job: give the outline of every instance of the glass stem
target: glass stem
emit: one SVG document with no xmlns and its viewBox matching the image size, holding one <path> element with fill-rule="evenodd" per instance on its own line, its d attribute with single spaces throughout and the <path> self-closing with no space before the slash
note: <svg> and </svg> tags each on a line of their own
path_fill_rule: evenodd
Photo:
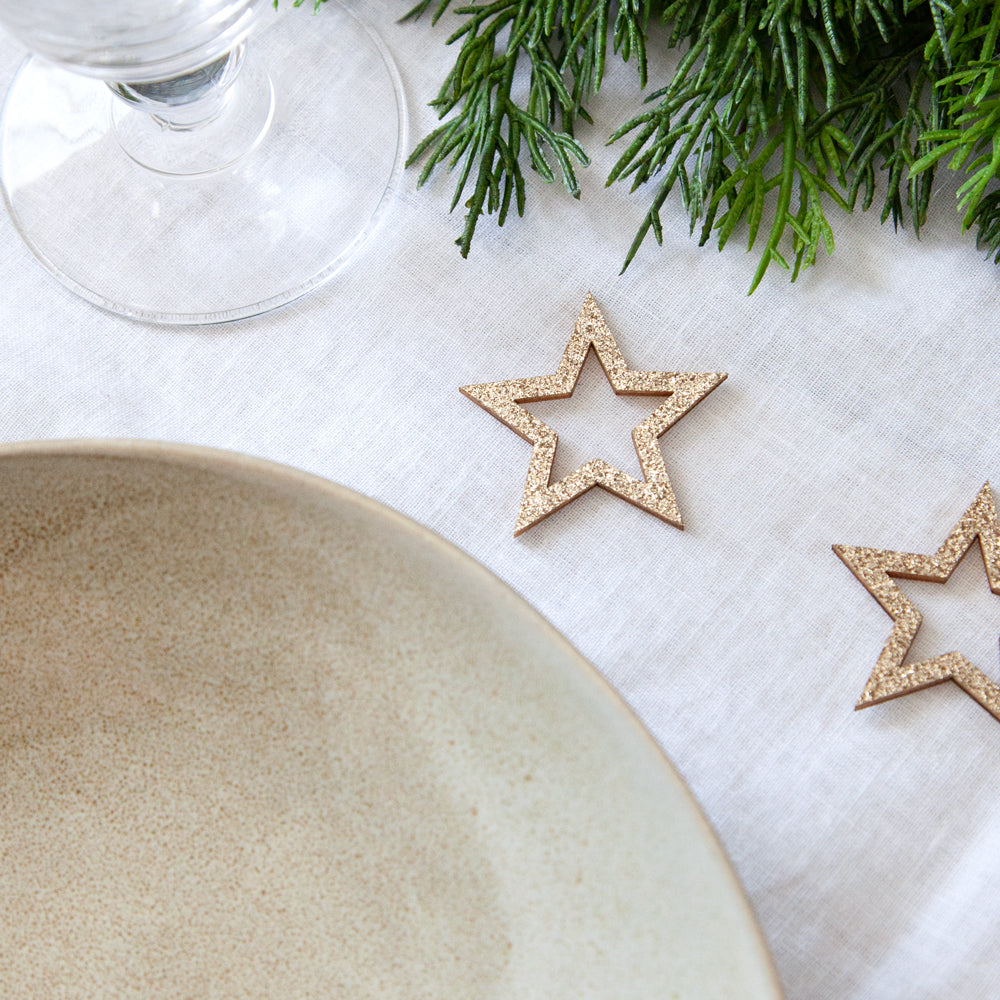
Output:
<svg viewBox="0 0 1000 1000">
<path fill-rule="evenodd" d="M 244 42 L 215 61 L 192 72 L 168 79 L 141 83 L 118 82 L 108 84 L 113 92 L 133 108 L 151 115 L 162 127 L 175 130 L 189 130 L 211 122 L 219 116 L 242 66 L 246 46 Z"/>
<path fill-rule="evenodd" d="M 162 174 L 177 176 L 203 175 L 230 167 L 258 145 L 269 127 L 273 111 L 273 92 L 269 76 L 248 57 L 246 43 L 242 43 L 223 56 L 191 72 L 171 78 L 138 83 L 119 82 L 108 84 L 116 98 L 112 115 L 117 138 L 124 151 L 138 164 Z"/>
</svg>

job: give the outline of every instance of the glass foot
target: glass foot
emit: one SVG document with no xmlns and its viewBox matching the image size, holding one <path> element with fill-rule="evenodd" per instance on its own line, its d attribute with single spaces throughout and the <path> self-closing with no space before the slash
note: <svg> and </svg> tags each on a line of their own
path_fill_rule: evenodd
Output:
<svg viewBox="0 0 1000 1000">
<path fill-rule="evenodd" d="M 217 168 L 168 174 L 137 163 L 136 138 L 123 139 L 120 101 L 103 82 L 67 72 L 39 59 L 27 59 L 10 87 L 0 125 L 0 176 L 8 209 L 25 242 L 49 271 L 78 295 L 114 313 L 168 325 L 215 323 L 256 315 L 287 303 L 329 279 L 355 252 L 379 220 L 399 179 L 406 140 L 405 106 L 397 70 L 383 43 L 350 12 L 330 1 L 315 15 L 298 8 L 267 16 L 248 40 L 243 71 L 249 79 L 269 81 L 274 101 L 255 141 L 235 157 L 220 148 Z"/>
</svg>

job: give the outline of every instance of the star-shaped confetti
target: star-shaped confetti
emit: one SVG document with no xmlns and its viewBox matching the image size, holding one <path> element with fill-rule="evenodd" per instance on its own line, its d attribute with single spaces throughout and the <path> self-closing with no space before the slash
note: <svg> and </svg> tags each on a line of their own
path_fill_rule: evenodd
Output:
<svg viewBox="0 0 1000 1000">
<path fill-rule="evenodd" d="M 896 585 L 892 578 L 945 583 L 969 548 L 978 539 L 990 587 L 993 593 L 1000 594 L 1000 535 L 994 498 L 988 481 L 938 551 L 930 556 L 885 550 L 835 545 L 833 550 L 892 618 L 893 628 L 856 707 L 860 709 L 950 680 L 954 682 L 1000 721 L 1000 688 L 959 652 L 950 652 L 919 663 L 905 664 L 905 659 L 922 621 L 921 614 Z"/>
<path fill-rule="evenodd" d="M 460 391 L 534 446 L 514 534 L 518 535 L 592 488 L 601 487 L 679 528 L 684 528 L 659 445 L 659 437 L 727 378 L 725 373 L 689 373 L 633 371 L 628 368 L 593 296 L 588 293 L 556 374 L 464 386 Z M 556 483 L 550 481 L 557 440 L 556 432 L 519 404 L 571 397 L 591 347 L 596 354 L 615 393 L 622 395 L 661 395 L 669 397 L 631 432 L 644 480 L 639 480 L 600 459 L 590 460 Z"/>
</svg>

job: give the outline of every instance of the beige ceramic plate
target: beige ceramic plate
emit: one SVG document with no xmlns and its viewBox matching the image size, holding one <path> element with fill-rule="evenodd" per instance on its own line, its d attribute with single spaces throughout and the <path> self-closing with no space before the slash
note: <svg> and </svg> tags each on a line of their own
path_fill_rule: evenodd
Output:
<svg viewBox="0 0 1000 1000">
<path fill-rule="evenodd" d="M 510 590 L 451 546 L 369 500 L 292 470 L 223 453 L 153 444 L 80 442 L 7 447 L 0 456 L 0 979 L 5 998 L 89 1000 L 660 1000 L 775 999 L 779 992 L 765 946 L 729 865 L 687 790 L 634 719 L 578 654 Z"/>
</svg>

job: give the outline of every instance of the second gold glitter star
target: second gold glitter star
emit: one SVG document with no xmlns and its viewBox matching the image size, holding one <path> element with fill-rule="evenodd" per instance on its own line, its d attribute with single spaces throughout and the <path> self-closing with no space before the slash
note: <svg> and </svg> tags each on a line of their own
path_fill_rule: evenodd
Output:
<svg viewBox="0 0 1000 1000">
<path fill-rule="evenodd" d="M 893 627 L 856 707 L 860 709 L 951 680 L 1000 721 L 1000 687 L 956 650 L 919 663 L 906 663 L 906 657 L 922 621 L 921 614 L 894 582 L 896 578 L 945 583 L 974 542 L 978 540 L 991 591 L 1000 595 L 1000 526 L 991 485 L 987 482 L 945 541 L 933 556 L 855 546 L 833 545 L 834 551 L 893 620 Z"/>
<path fill-rule="evenodd" d="M 693 373 L 633 371 L 628 368 L 592 294 L 588 294 L 556 374 L 465 386 L 460 391 L 534 446 L 514 535 L 518 535 L 592 488 L 599 486 L 679 528 L 684 528 L 657 439 L 726 379 L 726 373 Z M 556 483 L 550 481 L 558 434 L 523 407 L 522 403 L 567 398 L 572 394 L 590 348 L 594 350 L 615 393 L 622 395 L 661 395 L 669 397 L 631 432 L 644 480 L 638 480 L 598 458 L 587 462 Z"/>
</svg>

